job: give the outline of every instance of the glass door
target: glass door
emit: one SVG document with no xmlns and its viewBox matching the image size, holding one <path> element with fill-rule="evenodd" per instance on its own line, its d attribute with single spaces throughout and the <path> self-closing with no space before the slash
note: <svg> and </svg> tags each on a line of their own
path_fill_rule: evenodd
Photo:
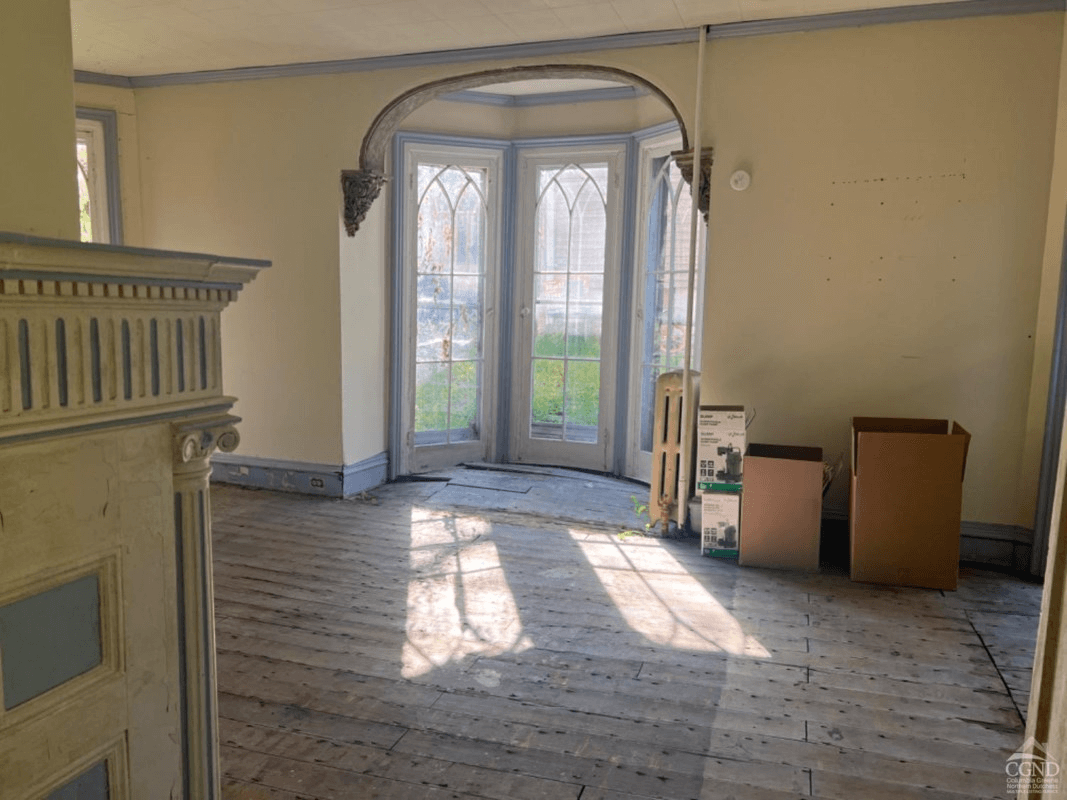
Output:
<svg viewBox="0 0 1067 800">
<path fill-rule="evenodd" d="M 521 235 L 515 283 L 516 289 L 510 452 L 518 462 L 567 465 L 607 471 L 611 469 L 615 406 L 620 220 L 620 185 L 625 159 L 624 146 L 519 150 L 519 224 Z"/>
<path fill-rule="evenodd" d="M 627 475 L 646 481 L 650 478 L 656 380 L 665 372 L 684 369 L 691 215 L 691 193 L 670 153 L 681 148 L 681 138 L 676 132 L 642 142 L 638 162 L 638 205 L 635 247 L 633 321 L 632 332 L 626 469 Z M 691 368 L 699 369 L 702 322 L 704 257 L 707 224 L 698 216 L 697 277 L 695 291 Z"/>
<path fill-rule="evenodd" d="M 499 257 L 499 193 L 501 153 L 462 147 L 405 144 L 404 169 L 403 295 L 402 310 L 404 344 L 401 358 L 403 411 L 401 474 L 437 469 L 467 460 L 491 459 L 491 433 L 495 416 L 495 330 L 485 322 L 494 315 Z"/>
</svg>

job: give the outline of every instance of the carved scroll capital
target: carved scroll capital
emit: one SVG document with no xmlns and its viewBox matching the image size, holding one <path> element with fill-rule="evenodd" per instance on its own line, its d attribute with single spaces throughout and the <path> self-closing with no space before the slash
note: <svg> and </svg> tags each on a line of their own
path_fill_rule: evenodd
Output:
<svg viewBox="0 0 1067 800">
<path fill-rule="evenodd" d="M 344 201 L 344 226 L 349 237 L 354 236 L 387 179 L 384 174 L 370 170 L 342 170 L 341 179 Z"/>
<path fill-rule="evenodd" d="M 240 419 L 231 415 L 224 415 L 190 420 L 175 424 L 173 428 L 173 453 L 175 468 L 208 459 L 216 449 L 226 452 L 234 451 L 239 443 L 240 437 L 234 426 Z"/>
<path fill-rule="evenodd" d="M 698 207 L 703 215 L 706 223 L 708 221 L 710 202 L 710 185 L 713 162 L 713 152 L 711 148 L 703 148 L 701 152 L 701 176 L 698 200 Z M 670 153 L 675 159 L 683 178 L 692 188 L 693 184 L 693 166 L 694 154 L 692 149 L 675 151 Z"/>
</svg>

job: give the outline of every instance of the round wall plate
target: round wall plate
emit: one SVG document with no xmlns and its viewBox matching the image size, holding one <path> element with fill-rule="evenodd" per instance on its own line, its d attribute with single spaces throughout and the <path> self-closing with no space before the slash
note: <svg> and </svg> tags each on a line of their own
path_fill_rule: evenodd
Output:
<svg viewBox="0 0 1067 800">
<path fill-rule="evenodd" d="M 730 177 L 730 184 L 731 188 L 737 191 L 743 191 L 749 187 L 751 180 L 751 178 L 748 172 L 744 170 L 736 170 Z"/>
</svg>

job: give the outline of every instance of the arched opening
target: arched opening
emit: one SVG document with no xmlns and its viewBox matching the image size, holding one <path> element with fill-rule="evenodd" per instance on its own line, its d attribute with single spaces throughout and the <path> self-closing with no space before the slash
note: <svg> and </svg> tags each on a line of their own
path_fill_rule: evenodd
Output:
<svg viewBox="0 0 1067 800">
<path fill-rule="evenodd" d="M 391 101 L 376 117 L 364 138 L 360 153 L 360 170 L 384 174 L 387 154 L 393 136 L 402 121 L 420 106 L 443 95 L 493 84 L 532 79 L 580 79 L 587 78 L 612 80 L 640 87 L 657 96 L 671 111 L 680 129 L 683 150 L 690 148 L 684 121 L 670 97 L 653 83 L 638 75 L 618 68 L 589 65 L 538 65 L 501 68 L 447 78 L 427 83 L 410 90 Z"/>
<path fill-rule="evenodd" d="M 620 70 L 585 66 L 542 66 L 495 70 L 434 82 L 407 92 L 382 109 L 365 138 L 360 162 L 365 175 L 389 178 L 394 235 L 390 458 L 394 476 L 479 460 L 580 467 L 648 479 L 655 380 L 661 372 L 683 366 L 690 194 L 675 155 L 689 146 L 684 126 L 672 101 L 643 79 Z"/>
</svg>

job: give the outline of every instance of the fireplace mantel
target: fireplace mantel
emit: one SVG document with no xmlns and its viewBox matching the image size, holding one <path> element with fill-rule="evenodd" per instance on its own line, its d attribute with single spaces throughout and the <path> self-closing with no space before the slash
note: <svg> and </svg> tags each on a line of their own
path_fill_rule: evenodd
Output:
<svg viewBox="0 0 1067 800">
<path fill-rule="evenodd" d="M 269 261 L 81 243 L 0 232 L 0 653 L 0 794 L 13 797 L 48 796 L 73 781 L 105 781 L 109 798 L 219 798 L 219 789 L 210 521 L 209 457 L 216 449 L 233 450 L 238 442 L 232 398 L 222 392 L 220 313 Z"/>
</svg>

